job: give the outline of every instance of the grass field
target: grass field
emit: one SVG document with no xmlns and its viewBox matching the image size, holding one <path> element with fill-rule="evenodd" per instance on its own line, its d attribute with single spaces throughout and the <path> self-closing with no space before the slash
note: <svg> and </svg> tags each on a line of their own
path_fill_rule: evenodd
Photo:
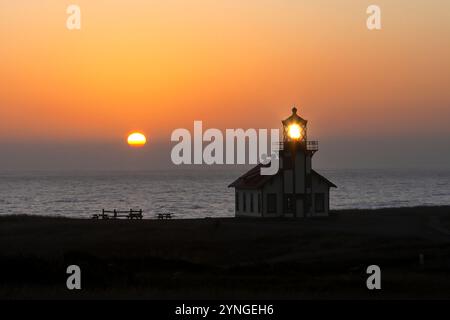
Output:
<svg viewBox="0 0 450 320">
<path fill-rule="evenodd" d="M 113 220 L 103 221 L 25 216 L 4 216 L 0 218 L 0 299 L 28 298 L 34 299 L 51 298 L 146 298 L 150 299 L 229 298 L 237 299 L 360 298 L 450 298 L 450 207 L 422 207 L 391 209 L 335 212 L 329 217 L 305 219 L 242 219 L 154 220 Z M 70 291 L 66 289 L 66 267 L 72 264 L 80 265 L 82 272 L 82 290 Z M 382 272 L 382 290 L 369 291 L 366 286 L 366 267 L 373 264 L 379 265 Z M 418 258 L 423 254 L 423 264 Z"/>
</svg>

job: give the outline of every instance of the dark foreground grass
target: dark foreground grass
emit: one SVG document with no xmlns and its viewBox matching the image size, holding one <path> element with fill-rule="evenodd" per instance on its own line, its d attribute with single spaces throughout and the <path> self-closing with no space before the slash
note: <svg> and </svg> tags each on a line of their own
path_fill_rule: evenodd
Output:
<svg viewBox="0 0 450 320">
<path fill-rule="evenodd" d="M 0 298 L 152 298 L 156 299 L 223 298 L 293 299 L 300 298 L 450 298 L 450 207 L 411 208 L 334 212 L 330 217 L 309 219 L 213 219 L 157 221 L 153 220 L 134 221 L 122 220 L 101 221 L 23 216 L 8 216 L 0 218 Z M 72 264 L 80 265 L 82 272 L 82 291 L 72 292 L 66 289 L 66 267 Z M 373 292 L 366 289 L 366 267 L 372 264 L 380 265 L 382 272 L 382 291 Z M 420 263 L 421 254 L 425 263 Z"/>
</svg>

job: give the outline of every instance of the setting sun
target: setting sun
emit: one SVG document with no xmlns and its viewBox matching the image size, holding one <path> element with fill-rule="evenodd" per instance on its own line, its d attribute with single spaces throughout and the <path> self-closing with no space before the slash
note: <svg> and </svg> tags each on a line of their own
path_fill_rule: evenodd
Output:
<svg viewBox="0 0 450 320">
<path fill-rule="evenodd" d="M 146 138 L 142 133 L 136 132 L 132 132 L 128 137 L 127 141 L 130 146 L 138 146 L 136 147 L 144 146 L 146 143 Z"/>
</svg>

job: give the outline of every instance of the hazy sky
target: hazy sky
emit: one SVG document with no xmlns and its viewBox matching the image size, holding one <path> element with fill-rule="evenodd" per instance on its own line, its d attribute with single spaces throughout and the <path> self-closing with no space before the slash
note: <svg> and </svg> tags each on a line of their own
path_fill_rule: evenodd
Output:
<svg viewBox="0 0 450 320">
<path fill-rule="evenodd" d="M 192 129 L 194 120 L 203 120 L 205 127 L 226 128 L 278 128 L 294 103 L 309 122 L 309 135 L 321 141 L 316 165 L 322 167 L 429 166 L 450 167 L 450 2 L 446 0 L 398 0 L 394 1 L 332 0 L 303 1 L 299 0 L 152 0 L 78 0 L 66 1 L 44 0 L 0 1 L 0 170 L 67 169 L 121 169 L 138 168 L 149 169 L 165 165 L 169 156 L 171 131 L 178 127 Z M 378 4 L 382 10 L 382 31 L 369 31 L 366 27 L 366 9 L 371 4 Z M 66 27 L 66 7 L 73 2 L 81 7 L 81 31 L 69 31 Z M 130 150 L 125 144 L 126 134 L 132 130 L 142 130 L 150 141 L 145 148 Z"/>
</svg>

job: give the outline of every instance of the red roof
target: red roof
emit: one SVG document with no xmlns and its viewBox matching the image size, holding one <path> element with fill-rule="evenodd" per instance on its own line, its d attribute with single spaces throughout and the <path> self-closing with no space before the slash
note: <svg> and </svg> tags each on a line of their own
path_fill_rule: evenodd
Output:
<svg viewBox="0 0 450 320">
<path fill-rule="evenodd" d="M 262 187 L 266 183 L 272 179 L 276 175 L 260 175 L 260 167 L 267 167 L 271 165 L 269 164 L 265 165 L 259 164 L 241 176 L 227 187 L 233 187 L 241 189 L 257 189 Z"/>
<path fill-rule="evenodd" d="M 269 167 L 270 163 L 266 165 L 259 164 L 241 176 L 229 185 L 228 187 L 233 187 L 239 189 L 258 189 L 262 187 L 274 177 L 280 174 L 281 170 L 280 169 L 276 175 L 260 175 L 260 167 Z M 311 170 L 311 173 L 327 184 L 331 187 L 337 188 L 337 186 L 329 180 L 314 170 Z"/>
</svg>

